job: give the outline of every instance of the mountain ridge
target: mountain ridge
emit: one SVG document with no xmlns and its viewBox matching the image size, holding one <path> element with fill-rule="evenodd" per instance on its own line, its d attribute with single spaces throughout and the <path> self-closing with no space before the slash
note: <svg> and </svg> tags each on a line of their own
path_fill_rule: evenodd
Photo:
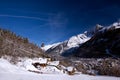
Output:
<svg viewBox="0 0 120 80">
<path fill-rule="evenodd" d="M 75 56 L 77 52 L 78 53 L 81 54 L 89 50 L 87 50 L 87 45 L 86 46 L 86 48 L 82 51 L 81 49 L 79 52 L 78 48 L 82 47 L 86 44 L 92 44 L 93 44 L 95 40 L 93 39 L 96 38 L 97 38 L 98 41 L 101 41 L 102 40 L 102 36 L 103 37 L 103 41 L 107 40 L 105 39 L 104 38 L 108 38 L 110 41 L 111 39 L 110 37 L 111 37 L 115 38 L 113 37 L 118 35 L 119 36 L 120 36 L 119 34 L 120 22 L 116 22 L 111 25 L 106 27 L 105 27 L 98 24 L 96 26 L 90 33 L 90 35 L 92 34 L 91 38 L 86 36 L 87 34 L 89 35 L 87 32 L 87 30 L 85 33 L 74 36 L 73 36 L 67 40 L 62 42 L 56 46 L 53 46 L 46 51 L 46 53 L 51 55 L 58 56 L 67 56 L 67 58 L 70 54 L 70 56 L 73 55 Z M 113 55 L 108 53 L 110 53 L 110 52 L 107 48 L 102 52 L 101 57 L 103 56 L 107 56 L 111 57 L 110 56 L 112 57 Z M 93 53 L 91 49 L 88 54 Z M 83 39 L 82 43 L 81 41 L 81 36 L 84 36 L 82 37 Z M 93 57 L 91 56 L 95 57 L 95 54 L 93 54 L 93 55 L 90 56 Z M 98 43 L 104 46 L 106 46 L 101 43 Z M 99 47 L 99 45 L 96 44 L 96 50 L 98 45 Z M 82 56 L 80 57 L 86 57 L 84 56 L 80 55 Z M 109 33 L 111 36 L 109 37 Z M 100 48 L 98 47 L 99 49 L 100 51 Z M 90 46 L 93 47 L 92 45 Z M 113 40 L 112 42 L 114 42 Z M 119 37 L 118 38 L 119 40 Z M 90 42 L 91 41 L 93 42 Z M 119 42 L 118 43 L 119 45 Z"/>
<path fill-rule="evenodd" d="M 120 45 L 120 22 L 115 22 L 117 23 L 114 23 L 111 25 L 107 27 L 104 27 L 101 29 L 96 33 L 95 34 L 92 38 L 85 43 L 77 49 L 74 55 L 77 57 L 90 57 L 88 58 L 95 57 L 116 57 L 114 58 L 120 57 L 120 53 L 119 55 L 120 49 L 119 51 Z"/>
<path fill-rule="evenodd" d="M 81 34 L 79 34 L 75 36 L 70 37 L 69 39 L 59 43 L 60 44 L 58 44 L 54 46 L 54 45 L 47 50 L 46 53 L 52 55 L 63 55 L 63 53 L 70 49 L 74 48 L 75 50 L 78 46 L 79 48 L 79 45 L 85 42 L 90 39 L 90 38 L 85 35 L 85 33 Z"/>
</svg>

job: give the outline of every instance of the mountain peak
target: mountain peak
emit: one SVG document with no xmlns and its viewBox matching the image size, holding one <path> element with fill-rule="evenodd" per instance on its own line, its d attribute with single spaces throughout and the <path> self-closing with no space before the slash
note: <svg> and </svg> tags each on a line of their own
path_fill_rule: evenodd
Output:
<svg viewBox="0 0 120 80">
<path fill-rule="evenodd" d="M 51 46 L 53 47 L 51 47 L 45 52 L 48 53 L 56 55 L 59 54 L 57 55 L 61 55 L 67 51 L 70 52 L 70 54 L 72 50 L 69 49 L 79 48 L 77 47 L 81 46 L 79 45 L 89 40 L 90 38 L 91 37 L 87 37 L 85 34 L 86 33 L 80 34 L 70 37 L 69 39 L 54 45 Z M 70 50 L 71 51 L 69 51 L 69 50 Z"/>
<path fill-rule="evenodd" d="M 111 25 L 116 28 L 120 28 L 120 21 L 118 22 L 116 22 Z"/>
<path fill-rule="evenodd" d="M 89 37 L 88 37 L 84 34 L 79 34 L 75 36 L 73 36 L 70 38 L 69 39 L 67 45 L 69 48 L 76 47 L 80 46 L 78 45 L 81 44 L 87 41 L 88 39 L 89 41 Z"/>
</svg>

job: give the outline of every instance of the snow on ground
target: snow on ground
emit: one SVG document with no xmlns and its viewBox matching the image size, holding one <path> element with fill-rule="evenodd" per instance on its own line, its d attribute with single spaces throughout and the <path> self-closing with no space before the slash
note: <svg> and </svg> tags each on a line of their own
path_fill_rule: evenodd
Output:
<svg viewBox="0 0 120 80">
<path fill-rule="evenodd" d="M 7 72 L 11 73 L 15 73 L 19 72 L 20 73 L 25 72 L 25 70 L 21 68 L 14 65 L 13 65 L 6 60 L 4 59 L 0 59 L 0 73 Z M 1 80 L 1 79 L 0 78 L 0 80 Z"/>
<path fill-rule="evenodd" d="M 86 75 L 80 74 L 82 75 L 76 75 L 70 76 L 66 74 L 42 74 L 28 73 L 27 74 L 25 73 L 20 74 L 22 73 L 0 73 L 0 80 L 120 80 L 120 78 L 115 77 L 111 77 L 99 76 L 92 76 Z"/>
<path fill-rule="evenodd" d="M 32 64 L 35 63 L 46 64 L 47 63 L 47 59 L 45 58 L 39 58 L 37 59 L 26 59 L 18 63 L 17 66 L 22 67 L 22 68 L 27 70 L 34 71 L 42 73 L 43 73 L 47 74 L 45 73 L 49 74 L 62 73 L 62 71 L 61 71 L 54 66 L 56 66 L 60 63 L 57 63 L 60 61 L 57 61 L 49 62 L 47 66 L 45 67 L 40 67 L 40 65 L 38 69 L 33 66 Z"/>
<path fill-rule="evenodd" d="M 69 71 L 72 71 L 74 68 L 70 66 L 71 67 L 67 67 L 68 72 Z"/>
<path fill-rule="evenodd" d="M 0 61 L 0 80 L 120 80 L 120 77 L 116 77 L 102 76 L 91 76 L 82 74 L 78 74 L 70 76 L 69 75 L 60 73 L 52 74 L 44 73 L 46 74 L 41 73 L 39 74 L 31 72 L 26 71 L 28 70 L 23 69 L 19 66 L 14 65 L 10 63 L 6 60 L 1 58 Z M 28 60 L 28 64 L 29 62 L 31 60 Z"/>
<path fill-rule="evenodd" d="M 27 59 L 27 60 L 22 61 L 17 64 L 17 66 L 26 70 L 28 70 L 39 71 L 39 70 L 35 68 L 32 64 L 34 62 L 36 62 L 31 59 Z"/>
</svg>

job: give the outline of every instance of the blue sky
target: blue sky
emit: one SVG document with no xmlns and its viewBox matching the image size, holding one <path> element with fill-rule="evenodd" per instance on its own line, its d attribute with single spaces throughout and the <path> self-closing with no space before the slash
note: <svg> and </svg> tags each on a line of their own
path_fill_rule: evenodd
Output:
<svg viewBox="0 0 120 80">
<path fill-rule="evenodd" d="M 0 0 L 0 27 L 11 30 L 12 31 L 21 36 L 29 38 L 30 41 L 35 43 L 39 45 L 43 42 L 46 44 L 50 44 L 68 39 L 70 37 L 77 34 L 82 33 L 86 30 L 87 30 L 93 27 L 97 24 L 99 23 L 100 24 L 106 26 L 116 21 L 120 18 L 120 1 L 118 0 Z"/>
</svg>

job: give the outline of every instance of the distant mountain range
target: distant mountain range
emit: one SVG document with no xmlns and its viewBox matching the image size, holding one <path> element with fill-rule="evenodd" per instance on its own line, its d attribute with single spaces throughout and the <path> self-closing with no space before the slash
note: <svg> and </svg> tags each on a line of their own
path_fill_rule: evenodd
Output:
<svg viewBox="0 0 120 80">
<path fill-rule="evenodd" d="M 103 27 L 96 32 L 91 38 L 91 39 L 87 41 L 87 42 L 83 44 L 77 49 L 73 55 L 77 57 L 89 57 L 87 58 L 92 57 L 116 57 L 114 58 L 120 57 L 120 52 L 119 54 L 120 50 L 120 22 L 116 22 L 118 23 L 115 23 L 107 27 Z"/>
<path fill-rule="evenodd" d="M 66 56 L 68 55 L 63 53 L 67 53 L 67 51 L 71 52 L 73 51 L 69 49 L 74 49 L 78 48 L 81 44 L 89 40 L 91 38 L 87 37 L 84 33 L 82 34 L 78 34 L 80 35 L 73 36 L 67 40 L 64 41 L 59 43 L 55 44 L 46 51 L 46 53 L 51 54 L 49 55 L 54 55 L 55 57 L 55 55 L 57 56 L 60 55 L 58 56 L 62 55 Z M 69 52 L 68 56 L 70 54 Z"/>
<path fill-rule="evenodd" d="M 80 34 L 79 34 L 75 36 L 70 37 L 69 39 L 62 42 L 55 43 L 51 45 L 49 45 L 42 47 L 41 48 L 32 43 L 31 44 L 27 38 L 24 38 L 8 30 L 2 29 L 0 29 L 0 57 L 6 55 L 16 57 L 46 57 L 50 56 L 63 57 L 77 57 L 86 58 L 109 57 L 120 57 L 120 53 L 119 55 L 120 49 L 120 22 L 117 22 L 107 27 L 104 27 L 100 25 L 96 25 L 96 27 L 90 31 L 85 31 L 84 33 Z"/>
<path fill-rule="evenodd" d="M 67 56 L 76 57 L 85 57 L 89 58 L 94 57 L 116 57 L 120 56 L 119 51 L 120 53 L 120 22 L 117 22 L 107 27 L 104 27 L 100 25 L 96 25 L 96 27 L 92 30 L 88 34 L 86 30 L 85 33 L 74 36 L 73 36 L 67 40 L 56 44 L 51 45 L 50 48 L 46 49 L 46 53 L 53 56 L 53 55 L 56 56 L 60 56 L 69 57 Z M 87 35 L 92 35 L 88 37 Z"/>
</svg>

